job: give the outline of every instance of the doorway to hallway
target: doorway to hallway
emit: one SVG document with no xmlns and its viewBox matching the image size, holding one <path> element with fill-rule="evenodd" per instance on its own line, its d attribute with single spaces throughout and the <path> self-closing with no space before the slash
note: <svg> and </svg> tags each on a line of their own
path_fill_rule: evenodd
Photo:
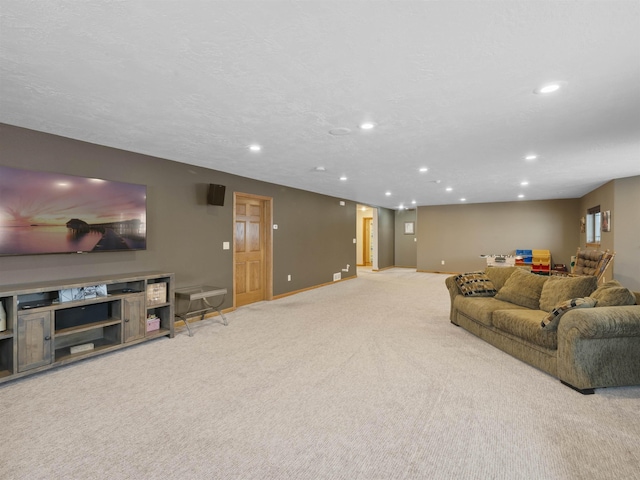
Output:
<svg viewBox="0 0 640 480">
<path fill-rule="evenodd" d="M 374 270 L 377 270 L 378 247 L 377 216 L 378 212 L 377 208 L 365 205 L 357 204 L 356 227 L 356 265 L 370 267 Z"/>
</svg>

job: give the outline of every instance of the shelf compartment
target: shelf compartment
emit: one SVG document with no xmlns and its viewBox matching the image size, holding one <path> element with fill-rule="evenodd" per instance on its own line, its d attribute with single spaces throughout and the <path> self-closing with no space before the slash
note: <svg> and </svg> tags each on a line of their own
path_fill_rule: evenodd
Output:
<svg viewBox="0 0 640 480">
<path fill-rule="evenodd" d="M 89 323 L 73 327 L 57 330 L 55 330 L 55 337 L 57 338 L 93 330 L 98 330 L 98 329 L 114 325 L 118 325 L 122 323 L 121 319 L 110 319 L 101 321 Z"/>
<path fill-rule="evenodd" d="M 101 325 L 90 328 L 79 328 L 60 336 L 57 331 L 55 337 L 55 363 L 71 357 L 79 357 L 90 354 L 95 351 L 111 347 L 121 345 L 121 326 L 119 321 L 117 322 L 97 322 Z M 69 349 L 73 346 L 82 345 L 87 343 L 93 343 L 95 347 L 91 350 L 71 354 Z"/>
<path fill-rule="evenodd" d="M 65 331 L 101 323 L 105 321 L 121 321 L 121 300 L 117 299 L 111 301 L 96 303 L 82 304 L 68 308 L 60 309 L 55 311 L 55 331 L 64 333 Z"/>
<path fill-rule="evenodd" d="M 133 281 L 119 282 L 111 284 L 107 286 L 108 294 L 113 295 L 123 295 L 135 293 L 143 293 L 145 288 L 143 280 Z"/>
<path fill-rule="evenodd" d="M 96 339 L 91 342 L 94 343 L 94 348 L 90 350 L 71 354 L 70 350 L 71 346 L 59 348 L 55 350 L 55 363 L 64 362 L 76 358 L 80 359 L 92 354 L 109 348 L 113 348 L 117 345 L 106 339 L 102 338 L 103 339 Z"/>
<path fill-rule="evenodd" d="M 58 298 L 58 290 L 54 291 L 47 291 L 28 293 L 22 294 L 17 296 L 18 304 L 18 310 L 31 310 L 43 307 L 49 307 L 57 302 Z"/>
<path fill-rule="evenodd" d="M 11 375 L 13 372 L 13 338 L 9 337 L 9 338 L 0 339 L 0 377 Z"/>
<path fill-rule="evenodd" d="M 160 329 L 170 329 L 170 325 L 172 313 L 169 304 L 162 306 L 155 306 L 147 308 L 147 313 L 157 317 L 160 319 Z M 152 334 L 155 332 L 148 332 Z M 149 334 L 146 335 L 149 336 Z"/>
</svg>

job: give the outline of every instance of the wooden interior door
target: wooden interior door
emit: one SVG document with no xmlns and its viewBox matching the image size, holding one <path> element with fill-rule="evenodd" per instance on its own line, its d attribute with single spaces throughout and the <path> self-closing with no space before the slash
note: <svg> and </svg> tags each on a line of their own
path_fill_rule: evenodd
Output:
<svg viewBox="0 0 640 480">
<path fill-rule="evenodd" d="M 235 195 L 234 204 L 234 264 L 234 283 L 235 305 L 240 306 L 271 298 L 270 285 L 271 272 L 270 265 L 270 235 L 271 230 L 270 213 L 270 199 L 259 197 L 240 195 Z"/>
<path fill-rule="evenodd" d="M 363 220 L 363 266 L 372 266 L 372 227 L 373 217 L 364 217 Z"/>
</svg>

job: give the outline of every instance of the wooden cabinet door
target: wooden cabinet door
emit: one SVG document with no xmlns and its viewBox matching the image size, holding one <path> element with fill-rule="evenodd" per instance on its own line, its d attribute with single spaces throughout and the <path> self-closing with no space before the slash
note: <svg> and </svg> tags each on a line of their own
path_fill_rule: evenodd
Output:
<svg viewBox="0 0 640 480">
<path fill-rule="evenodd" d="M 145 296 L 142 294 L 129 296 L 123 299 L 123 325 L 124 331 L 123 333 L 124 343 L 135 340 L 141 339 L 145 337 L 145 332 L 146 328 L 145 321 Z"/>
<path fill-rule="evenodd" d="M 48 310 L 46 311 L 31 313 L 20 313 L 18 316 L 18 372 L 23 372 L 40 366 L 47 365 L 52 363 L 52 312 Z"/>
</svg>

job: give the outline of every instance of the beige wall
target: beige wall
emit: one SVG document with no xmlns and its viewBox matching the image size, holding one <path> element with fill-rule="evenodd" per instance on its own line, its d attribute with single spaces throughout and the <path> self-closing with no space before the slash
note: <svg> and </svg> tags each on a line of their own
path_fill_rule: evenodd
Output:
<svg viewBox="0 0 640 480">
<path fill-rule="evenodd" d="M 602 232 L 600 248 L 617 252 L 614 261 L 605 274 L 605 280 L 615 279 L 619 281 L 625 286 L 636 291 L 640 291 L 640 176 L 629 177 L 630 178 L 617 179 L 607 183 L 581 198 L 580 203 L 580 214 L 585 215 L 588 208 L 600 205 L 601 211 L 611 211 L 611 232 Z M 585 246 L 586 236 L 581 234 L 581 247 Z"/>
<path fill-rule="evenodd" d="M 615 192 L 615 186 L 614 181 L 610 181 L 584 196 L 580 199 L 580 216 L 586 216 L 587 210 L 593 207 L 600 206 L 601 212 L 614 210 Z M 607 249 L 613 250 L 614 244 L 614 231 L 612 228 L 611 232 L 601 232 L 601 241 L 600 248 Z M 580 238 L 580 248 L 586 248 L 586 233 L 581 233 Z"/>
<path fill-rule="evenodd" d="M 435 206 L 419 207 L 417 213 L 417 233 L 418 237 L 417 268 L 422 271 L 459 272 L 478 270 L 486 267 L 486 260 L 480 258 L 480 254 L 514 254 L 516 249 L 547 249 L 551 251 L 552 262 L 569 264 L 570 256 L 575 253 L 579 240 L 579 199 L 555 200 Z M 446 265 L 440 264 L 443 259 Z"/>
<path fill-rule="evenodd" d="M 377 268 L 382 269 L 394 266 L 395 244 L 395 211 L 378 206 L 377 211 L 377 239 L 378 243 L 377 254 Z"/>
<path fill-rule="evenodd" d="M 395 265 L 402 267 L 411 267 L 415 268 L 417 263 L 417 238 L 416 234 L 408 235 L 404 233 L 404 226 L 405 222 L 414 222 L 414 233 L 416 228 L 417 213 L 415 209 L 410 210 L 401 210 L 396 212 L 395 219 Z"/>
<path fill-rule="evenodd" d="M 615 278 L 625 286 L 635 291 L 640 291 L 640 176 L 615 180 L 614 205 L 612 210 L 611 227 L 614 234 L 614 249 L 616 253 L 615 262 Z"/>
<path fill-rule="evenodd" d="M 279 295 L 333 281 L 333 275 L 349 265 L 355 266 L 356 204 L 348 200 L 340 207 L 340 199 L 156 158 L 0 124 L 1 165 L 36 170 L 50 171 L 147 185 L 148 246 L 146 251 L 26 256 L 0 256 L 0 285 L 152 270 L 175 271 L 177 287 L 203 283 L 233 288 L 233 250 L 222 250 L 223 241 L 233 243 L 233 191 L 273 197 L 273 222 L 279 226 L 273 232 L 273 294 Z M 206 190 L 209 183 L 226 185 L 226 201 L 223 207 L 206 205 Z M 355 268 L 350 268 L 349 273 L 342 272 L 343 278 L 355 275 Z M 223 307 L 231 306 L 231 294 Z"/>
</svg>

